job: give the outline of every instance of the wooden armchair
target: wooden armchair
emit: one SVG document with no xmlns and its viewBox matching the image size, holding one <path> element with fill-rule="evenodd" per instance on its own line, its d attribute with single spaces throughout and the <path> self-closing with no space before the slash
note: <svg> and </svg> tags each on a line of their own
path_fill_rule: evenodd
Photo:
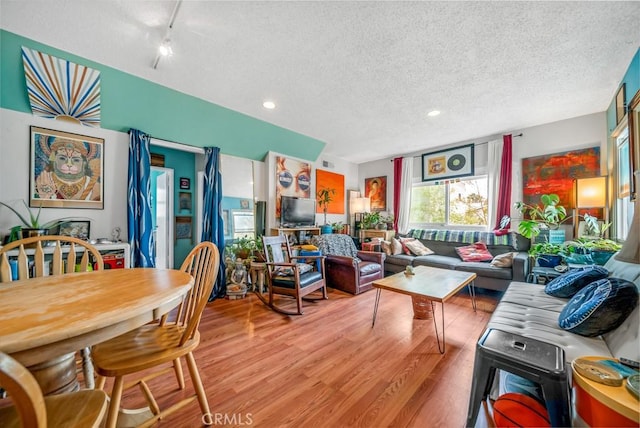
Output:
<svg viewBox="0 0 640 428">
<path fill-rule="evenodd" d="M 4 406 L 0 408 L 0 426 L 7 428 L 14 427 L 99 427 L 107 408 L 107 397 L 103 391 L 86 389 L 81 391 L 44 397 L 36 380 L 28 370 L 10 356 L 0 352 L 0 386 L 8 393 L 12 406 Z"/>
<path fill-rule="evenodd" d="M 34 277 L 42 277 L 47 273 L 51 275 L 59 275 L 67 273 L 84 272 L 91 270 L 102 270 L 104 266 L 102 257 L 97 249 L 85 241 L 68 236 L 44 235 L 22 239 L 12 242 L 0 248 L 0 283 L 13 282 L 8 254 L 10 250 L 17 249 L 18 253 L 17 258 L 18 280 L 28 279 Z M 94 387 L 94 373 L 90 355 L 90 349 L 87 347 L 80 351 L 85 386 L 90 389 Z M 45 246 L 52 246 L 53 250 L 51 258 L 49 272 L 45 268 Z M 33 250 L 33 276 L 29 267 L 29 255 Z M 62 246 L 68 247 L 68 252 L 63 255 Z M 82 252 L 81 262 L 77 264 L 77 256 Z"/>
<path fill-rule="evenodd" d="M 171 317 L 166 315 L 158 322 L 145 325 L 127 333 L 94 346 L 92 354 L 98 377 L 98 388 L 103 389 L 107 377 L 114 377 L 114 381 L 106 424 L 106 428 L 112 428 L 116 426 L 124 384 L 124 376 L 135 374 L 139 377 L 125 387 L 139 386 L 149 405 L 152 415 L 142 425 L 147 426 L 182 407 L 197 398 L 204 421 L 212 417 L 193 353 L 200 341 L 198 329 L 200 319 L 212 290 L 219 269 L 220 255 L 217 247 L 212 242 L 202 242 L 191 251 L 183 263 L 180 270 L 190 273 L 194 278 L 194 285 L 176 311 L 171 313 Z M 146 381 L 175 370 L 180 388 L 184 388 L 179 361 L 181 357 L 185 356 L 195 393 L 164 410 L 160 409 Z M 152 373 L 139 373 L 148 369 L 171 363 L 174 365 Z"/>
<path fill-rule="evenodd" d="M 342 234 L 327 234 L 313 237 L 312 241 L 326 257 L 327 282 L 329 286 L 353 294 L 358 294 L 372 288 L 372 282 L 384 277 L 384 253 L 367 251 L 358 251 L 350 236 Z"/>
<path fill-rule="evenodd" d="M 266 262 L 266 276 L 268 288 L 268 300 L 260 293 L 256 293 L 262 302 L 278 312 L 290 315 L 302 315 L 302 299 L 311 300 L 328 299 L 325 280 L 324 256 L 292 256 L 288 240 L 283 234 L 278 236 L 262 236 Z M 296 300 L 297 310 L 292 311 L 277 305 L 274 296 L 279 295 L 292 297 Z M 321 291 L 321 296 L 306 297 L 316 291 Z M 304 263 L 298 261 L 304 259 Z"/>
</svg>

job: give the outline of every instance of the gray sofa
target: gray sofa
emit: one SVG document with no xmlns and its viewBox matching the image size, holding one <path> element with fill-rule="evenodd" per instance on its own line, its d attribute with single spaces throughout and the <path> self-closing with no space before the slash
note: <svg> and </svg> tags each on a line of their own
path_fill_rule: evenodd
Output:
<svg viewBox="0 0 640 428">
<path fill-rule="evenodd" d="M 404 271 L 407 265 L 418 266 L 426 266 L 472 272 L 477 274 L 474 286 L 488 289 L 504 291 L 512 281 L 525 281 L 529 271 L 529 258 L 527 252 L 531 241 L 516 233 L 511 232 L 505 235 L 497 235 L 491 232 L 462 231 L 450 230 L 422 229 L 414 229 L 399 237 L 413 237 L 419 239 L 425 246 L 434 251 L 434 255 L 418 256 L 402 254 L 396 255 L 387 255 L 384 266 L 386 275 Z M 518 252 L 514 258 L 512 267 L 502 268 L 493 266 L 488 262 L 463 262 L 456 252 L 454 248 L 469 245 L 476 242 L 485 242 L 490 253 L 494 256 L 510 252 Z"/>
</svg>

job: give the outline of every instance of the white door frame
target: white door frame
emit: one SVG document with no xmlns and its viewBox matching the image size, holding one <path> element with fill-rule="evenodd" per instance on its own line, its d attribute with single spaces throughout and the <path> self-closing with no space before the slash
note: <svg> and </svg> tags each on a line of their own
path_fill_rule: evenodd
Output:
<svg viewBox="0 0 640 428">
<path fill-rule="evenodd" d="M 164 235 L 165 242 L 167 250 L 166 258 L 166 265 L 168 269 L 173 269 L 174 261 L 174 220 L 173 222 L 174 214 L 174 171 L 172 168 L 168 168 L 152 166 L 151 171 L 160 171 L 164 173 L 166 177 L 167 193 L 166 224 L 166 233 Z M 156 249 L 157 247 L 157 240 L 163 238 L 162 236 L 156 236 Z M 156 258 L 158 258 L 158 254 L 156 254 Z"/>
</svg>

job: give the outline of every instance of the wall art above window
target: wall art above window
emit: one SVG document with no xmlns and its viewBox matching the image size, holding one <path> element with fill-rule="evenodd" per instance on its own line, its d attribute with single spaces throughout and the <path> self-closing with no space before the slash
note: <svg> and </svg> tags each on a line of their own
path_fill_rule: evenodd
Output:
<svg viewBox="0 0 640 428">
<path fill-rule="evenodd" d="M 474 175 L 474 144 L 470 144 L 457 147 L 424 154 L 422 156 L 422 181 L 443 180 L 459 177 L 470 176 Z"/>
<path fill-rule="evenodd" d="M 30 205 L 34 207 L 69 208 L 83 208 L 104 209 L 103 197 L 104 193 L 104 139 L 86 136 L 31 126 Z"/>
<path fill-rule="evenodd" d="M 28 48 L 22 47 L 22 57 L 28 95 L 33 115 L 49 118 L 68 121 L 92 127 L 100 127 L 100 72 L 96 70 Z"/>
</svg>

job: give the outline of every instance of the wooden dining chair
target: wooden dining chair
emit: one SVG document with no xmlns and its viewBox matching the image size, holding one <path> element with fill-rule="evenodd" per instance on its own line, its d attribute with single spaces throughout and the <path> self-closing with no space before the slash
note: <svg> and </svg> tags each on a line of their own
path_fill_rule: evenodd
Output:
<svg viewBox="0 0 640 428">
<path fill-rule="evenodd" d="M 103 391 L 86 389 L 74 392 L 43 397 L 42 392 L 35 378 L 24 366 L 8 355 L 0 352 L 0 386 L 8 395 L 11 405 L 0 407 L 0 426 L 5 428 L 16 427 L 47 427 L 51 428 L 60 427 L 99 427 L 107 408 L 107 396 Z"/>
<path fill-rule="evenodd" d="M 274 310 L 278 312 L 290 315 L 303 315 L 302 304 L 302 299 L 311 300 L 328 299 L 325 277 L 324 256 L 292 256 L 291 251 L 287 237 L 283 234 L 276 236 L 262 236 L 266 262 L 266 275 L 268 290 L 268 300 L 260 293 L 256 293 L 260 300 Z M 277 295 L 287 296 L 295 299 L 297 310 L 293 311 L 285 308 L 276 302 Z M 321 294 L 310 297 L 307 295 L 320 290 Z"/>
<path fill-rule="evenodd" d="M 59 275 L 67 273 L 82 272 L 105 269 L 101 254 L 96 248 L 85 241 L 74 237 L 53 235 L 42 235 L 23 239 L 11 242 L 4 246 L 0 247 L 0 283 L 13 282 L 8 253 L 12 250 L 17 250 L 17 279 L 21 280 L 48 275 Z M 90 353 L 90 348 L 86 347 L 80 351 L 83 375 L 86 387 L 92 389 L 94 385 L 94 373 Z M 45 257 L 45 248 L 53 247 L 48 272 Z M 79 264 L 76 258 L 82 254 Z M 30 268 L 30 256 L 34 266 Z"/>
<path fill-rule="evenodd" d="M 197 398 L 203 418 L 211 418 L 211 413 L 193 353 L 200 341 L 198 327 L 202 313 L 206 305 L 219 270 L 220 258 L 218 249 L 212 242 L 204 242 L 197 245 L 189 254 L 182 265 L 181 270 L 190 273 L 194 279 L 194 285 L 176 310 L 165 316 L 159 322 L 145 325 L 127 333 L 94 346 L 92 352 L 94 363 L 98 377 L 97 388 L 104 388 L 106 377 L 114 378 L 106 424 L 107 428 L 115 427 L 117 420 L 123 390 L 138 385 L 148 403 L 153 415 L 142 424 L 146 426 L 162 418 Z M 173 362 L 177 376 L 179 366 L 176 362 L 185 356 L 195 393 L 164 410 L 160 409 L 147 383 L 149 380 L 173 370 L 170 366 L 151 372 L 146 370 Z M 138 374 L 137 378 L 125 386 L 124 375 Z M 184 380 L 179 388 L 184 389 Z"/>
</svg>

